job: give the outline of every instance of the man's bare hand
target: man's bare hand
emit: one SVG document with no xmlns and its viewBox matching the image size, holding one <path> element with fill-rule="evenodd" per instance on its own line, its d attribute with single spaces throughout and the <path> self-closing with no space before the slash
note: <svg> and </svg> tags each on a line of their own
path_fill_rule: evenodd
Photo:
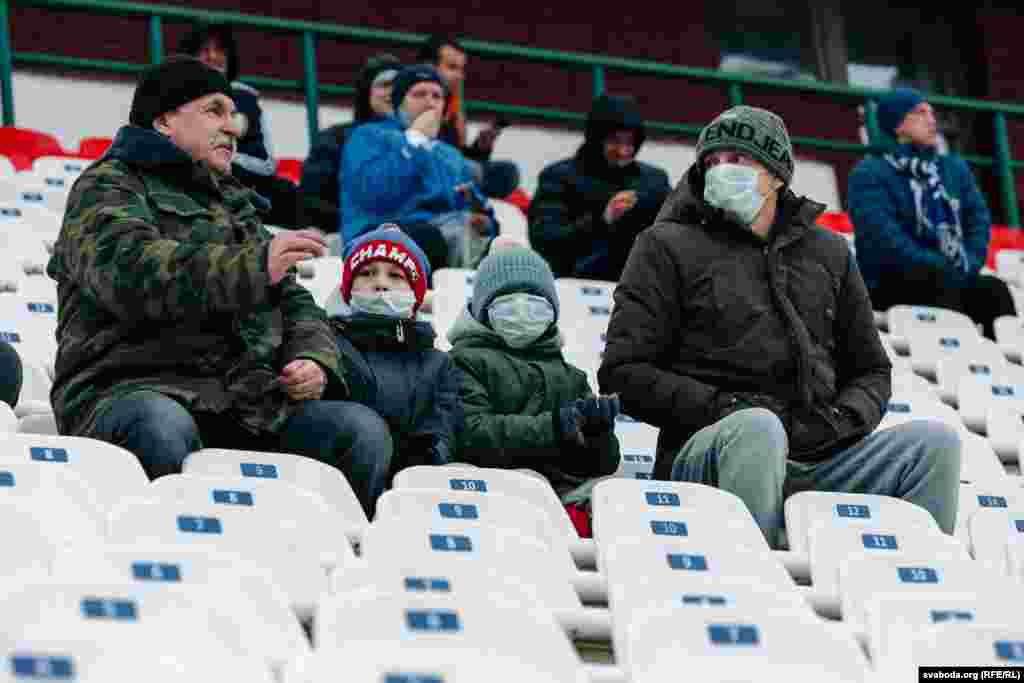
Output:
<svg viewBox="0 0 1024 683">
<path fill-rule="evenodd" d="M 488 236 L 491 232 L 491 219 L 485 214 L 473 212 L 470 215 L 469 219 L 470 227 L 474 233 L 480 236 Z"/>
<path fill-rule="evenodd" d="M 322 256 L 326 253 L 326 242 L 323 234 L 319 230 L 305 229 L 305 230 L 281 232 L 274 237 L 269 244 L 268 265 L 272 285 L 278 284 L 293 266 L 302 261 Z"/>
<path fill-rule="evenodd" d="M 305 359 L 297 359 L 287 364 L 283 369 L 279 378 L 281 385 L 288 397 L 295 401 L 316 400 L 322 397 L 326 385 L 327 379 L 323 370 L 316 362 Z"/>
<path fill-rule="evenodd" d="M 440 131 L 442 113 L 440 109 L 435 109 L 431 108 L 426 110 L 416 117 L 410 126 L 411 129 L 421 133 L 430 139 L 436 139 Z"/>
</svg>

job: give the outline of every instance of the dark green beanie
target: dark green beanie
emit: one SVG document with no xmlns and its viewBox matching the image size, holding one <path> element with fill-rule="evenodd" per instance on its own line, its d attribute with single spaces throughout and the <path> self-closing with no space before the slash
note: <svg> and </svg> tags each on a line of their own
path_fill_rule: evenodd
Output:
<svg viewBox="0 0 1024 683">
<path fill-rule="evenodd" d="M 767 110 L 748 106 L 736 106 L 725 111 L 701 131 L 696 148 L 698 163 L 703 164 L 704 156 L 713 150 L 728 149 L 744 152 L 764 165 L 789 186 L 794 172 L 793 149 L 785 124 L 779 116 Z"/>
</svg>

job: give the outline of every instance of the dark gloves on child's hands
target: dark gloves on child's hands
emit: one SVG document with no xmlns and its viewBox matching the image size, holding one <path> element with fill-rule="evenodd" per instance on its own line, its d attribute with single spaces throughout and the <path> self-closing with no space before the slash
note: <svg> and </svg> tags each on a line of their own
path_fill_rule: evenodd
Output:
<svg viewBox="0 0 1024 683">
<path fill-rule="evenodd" d="M 577 408 L 582 418 L 581 428 L 584 434 L 606 432 L 613 429 L 615 420 L 620 411 L 620 402 L 618 394 L 610 394 L 580 399 L 576 401 Z"/>
<path fill-rule="evenodd" d="M 559 416 L 559 422 L 564 423 L 559 432 L 562 444 L 566 446 L 559 467 L 568 474 L 579 477 L 591 477 L 604 476 L 615 472 L 619 464 L 618 452 L 614 447 L 614 422 L 620 411 L 620 402 L 618 396 L 614 395 L 591 397 L 565 403 L 556 412 Z"/>
<path fill-rule="evenodd" d="M 585 443 L 581 427 L 583 418 L 576 401 L 566 401 L 552 412 L 554 429 L 559 445 L 573 447 L 583 447 Z"/>
</svg>

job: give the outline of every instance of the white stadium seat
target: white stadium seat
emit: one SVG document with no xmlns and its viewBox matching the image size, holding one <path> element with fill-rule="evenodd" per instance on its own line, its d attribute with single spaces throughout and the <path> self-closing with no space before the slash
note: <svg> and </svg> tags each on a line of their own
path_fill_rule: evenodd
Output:
<svg viewBox="0 0 1024 683">
<path fill-rule="evenodd" d="M 1024 355 L 1024 319 L 1017 316 L 1006 315 L 996 318 L 993 324 L 996 340 L 1004 354 L 1009 360 L 1019 363 Z"/>
<path fill-rule="evenodd" d="M 393 488 L 430 488 L 438 490 L 464 491 L 482 494 L 498 493 L 523 499 L 535 506 L 546 514 L 554 532 L 570 540 L 578 540 L 578 534 L 554 490 L 547 481 L 524 473 L 504 469 L 449 465 L 444 467 L 424 466 L 409 467 L 397 473 L 393 481 Z"/>
<path fill-rule="evenodd" d="M 308 457 L 291 454 L 208 448 L 191 453 L 183 463 L 182 474 L 242 477 L 270 481 L 283 481 L 317 494 L 343 516 L 348 527 L 345 531 L 352 540 L 369 524 L 365 512 L 344 475 L 340 470 Z"/>
<path fill-rule="evenodd" d="M 332 294 L 340 287 L 342 271 L 342 258 L 335 256 L 324 256 L 303 261 L 298 268 L 299 275 L 297 281 L 311 292 L 318 306 L 325 307 Z"/>
<path fill-rule="evenodd" d="M 435 347 L 444 351 L 450 350 L 451 346 L 447 336 L 456 321 L 471 300 L 473 289 L 474 272 L 468 269 L 444 268 L 433 272 L 433 290 L 431 303 L 432 321 L 436 332 Z"/>
<path fill-rule="evenodd" d="M 651 479 L 656 461 L 657 442 L 659 433 L 658 428 L 651 425 L 634 419 L 624 414 L 620 414 L 616 419 L 615 426 L 615 434 L 619 442 L 621 455 L 621 462 L 614 476 L 634 479 Z"/>
<path fill-rule="evenodd" d="M 84 172 L 92 162 L 91 160 L 73 157 L 49 156 L 42 156 L 33 159 L 32 173 L 38 176 L 49 177 L 63 177 L 72 181 Z"/>
<path fill-rule="evenodd" d="M 500 234 L 502 238 L 510 239 L 524 246 L 529 246 L 529 229 L 527 217 L 520 208 L 504 200 L 492 198 L 488 202 L 495 212 L 495 216 L 500 226 Z"/>
</svg>

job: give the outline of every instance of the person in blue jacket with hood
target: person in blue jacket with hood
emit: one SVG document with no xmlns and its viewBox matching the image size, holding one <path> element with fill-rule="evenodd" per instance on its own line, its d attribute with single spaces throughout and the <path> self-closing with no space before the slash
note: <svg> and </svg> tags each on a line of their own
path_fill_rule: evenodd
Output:
<svg viewBox="0 0 1024 683">
<path fill-rule="evenodd" d="M 341 175 L 342 235 L 346 243 L 384 223 L 396 223 L 419 244 L 434 267 L 474 267 L 483 257 L 496 230 L 496 223 L 484 197 L 473 183 L 472 169 L 460 150 L 438 139 L 443 113 L 446 91 L 443 79 L 432 65 L 419 64 L 402 69 L 395 78 L 392 95 L 396 115 L 356 128 L 344 150 Z"/>
<path fill-rule="evenodd" d="M 898 304 L 939 306 L 964 313 L 983 326 L 986 336 L 994 339 L 993 321 L 999 316 L 1015 314 L 1014 301 L 1005 283 L 998 278 L 979 274 L 986 261 L 992 217 L 973 175 L 964 159 L 955 153 L 938 154 L 938 128 L 933 108 L 918 91 L 900 88 L 885 94 L 878 102 L 878 121 L 880 129 L 896 141 L 886 153 L 869 155 L 856 166 L 849 180 L 848 209 L 854 228 L 857 259 L 876 311 Z"/>
</svg>

